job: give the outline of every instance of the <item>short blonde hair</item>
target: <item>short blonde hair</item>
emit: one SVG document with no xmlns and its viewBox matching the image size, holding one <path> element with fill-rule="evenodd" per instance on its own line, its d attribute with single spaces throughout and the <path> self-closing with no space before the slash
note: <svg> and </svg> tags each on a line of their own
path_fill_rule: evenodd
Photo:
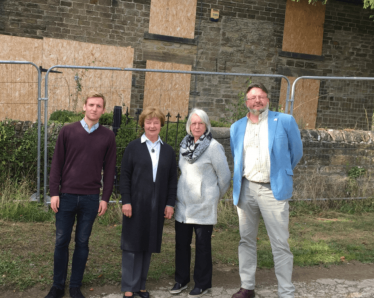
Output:
<svg viewBox="0 0 374 298">
<path fill-rule="evenodd" d="M 161 127 L 163 127 L 165 122 L 165 116 L 158 107 L 146 107 L 142 112 L 140 115 L 139 120 L 139 124 L 143 129 L 144 127 L 144 123 L 146 119 L 153 118 L 155 117 L 159 119 L 161 123 Z"/>
<path fill-rule="evenodd" d="M 106 104 L 106 100 L 103 94 L 98 92 L 94 90 L 91 90 L 88 94 L 85 100 L 85 104 L 87 104 L 87 100 L 90 98 L 96 98 L 94 97 L 101 98 L 103 99 L 103 108 L 105 108 Z"/>
</svg>

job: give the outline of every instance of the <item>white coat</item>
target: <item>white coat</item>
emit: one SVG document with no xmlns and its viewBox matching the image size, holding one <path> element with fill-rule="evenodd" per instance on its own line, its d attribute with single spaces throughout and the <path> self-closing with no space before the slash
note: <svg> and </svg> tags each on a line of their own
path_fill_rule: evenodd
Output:
<svg viewBox="0 0 374 298">
<path fill-rule="evenodd" d="M 230 184 L 231 175 L 223 147 L 221 144 L 214 139 L 212 139 L 208 147 L 204 152 L 194 163 L 190 164 L 185 158 L 180 155 L 179 162 L 179 167 L 181 171 L 181 175 L 178 182 L 177 196 L 175 208 L 175 220 L 181 223 L 208 225 L 213 225 L 217 223 L 217 207 L 219 199 L 225 194 Z"/>
</svg>

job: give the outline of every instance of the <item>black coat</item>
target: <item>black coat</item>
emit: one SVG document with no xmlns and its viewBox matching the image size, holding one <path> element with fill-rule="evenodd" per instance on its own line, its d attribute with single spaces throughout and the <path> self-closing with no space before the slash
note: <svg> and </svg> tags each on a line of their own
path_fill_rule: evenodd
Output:
<svg viewBox="0 0 374 298">
<path fill-rule="evenodd" d="M 159 253 L 161 249 L 162 235 L 164 220 L 164 211 L 166 206 L 170 206 L 174 207 L 175 203 L 177 187 L 177 170 L 175 153 L 171 146 L 165 143 L 160 145 L 160 152 L 156 180 L 154 184 L 153 180 L 152 161 L 146 143 L 141 143 L 141 139 L 137 139 L 128 144 L 123 157 L 121 165 L 120 190 L 123 204 L 131 203 L 132 207 L 132 217 L 130 218 L 123 216 L 123 221 L 121 239 L 121 249 L 128 251 L 146 251 Z"/>
</svg>

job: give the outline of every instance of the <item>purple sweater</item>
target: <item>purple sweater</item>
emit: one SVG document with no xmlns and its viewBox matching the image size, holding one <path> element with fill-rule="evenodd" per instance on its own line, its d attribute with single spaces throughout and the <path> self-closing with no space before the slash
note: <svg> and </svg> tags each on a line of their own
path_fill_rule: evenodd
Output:
<svg viewBox="0 0 374 298">
<path fill-rule="evenodd" d="M 101 172 L 104 171 L 103 178 L 103 189 L 102 200 L 108 202 L 112 191 L 115 172 L 116 156 L 116 146 L 114 133 L 108 129 L 100 125 L 95 131 L 90 134 L 85 131 L 80 122 L 75 123 L 65 126 L 61 130 L 57 140 L 53 157 L 52 162 L 49 180 L 50 192 L 50 196 L 57 196 L 61 193 L 80 194 L 99 194 L 101 186 Z M 61 184 L 61 190 L 58 189 Z"/>
</svg>

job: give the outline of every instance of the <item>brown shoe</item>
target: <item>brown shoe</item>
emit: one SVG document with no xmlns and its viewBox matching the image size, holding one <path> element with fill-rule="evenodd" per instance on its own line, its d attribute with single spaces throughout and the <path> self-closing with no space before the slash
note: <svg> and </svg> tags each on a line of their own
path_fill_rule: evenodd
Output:
<svg viewBox="0 0 374 298">
<path fill-rule="evenodd" d="M 240 289 L 240 290 L 231 297 L 234 298 L 254 298 L 255 296 L 255 291 L 253 290 L 249 290 L 241 288 Z"/>
</svg>

